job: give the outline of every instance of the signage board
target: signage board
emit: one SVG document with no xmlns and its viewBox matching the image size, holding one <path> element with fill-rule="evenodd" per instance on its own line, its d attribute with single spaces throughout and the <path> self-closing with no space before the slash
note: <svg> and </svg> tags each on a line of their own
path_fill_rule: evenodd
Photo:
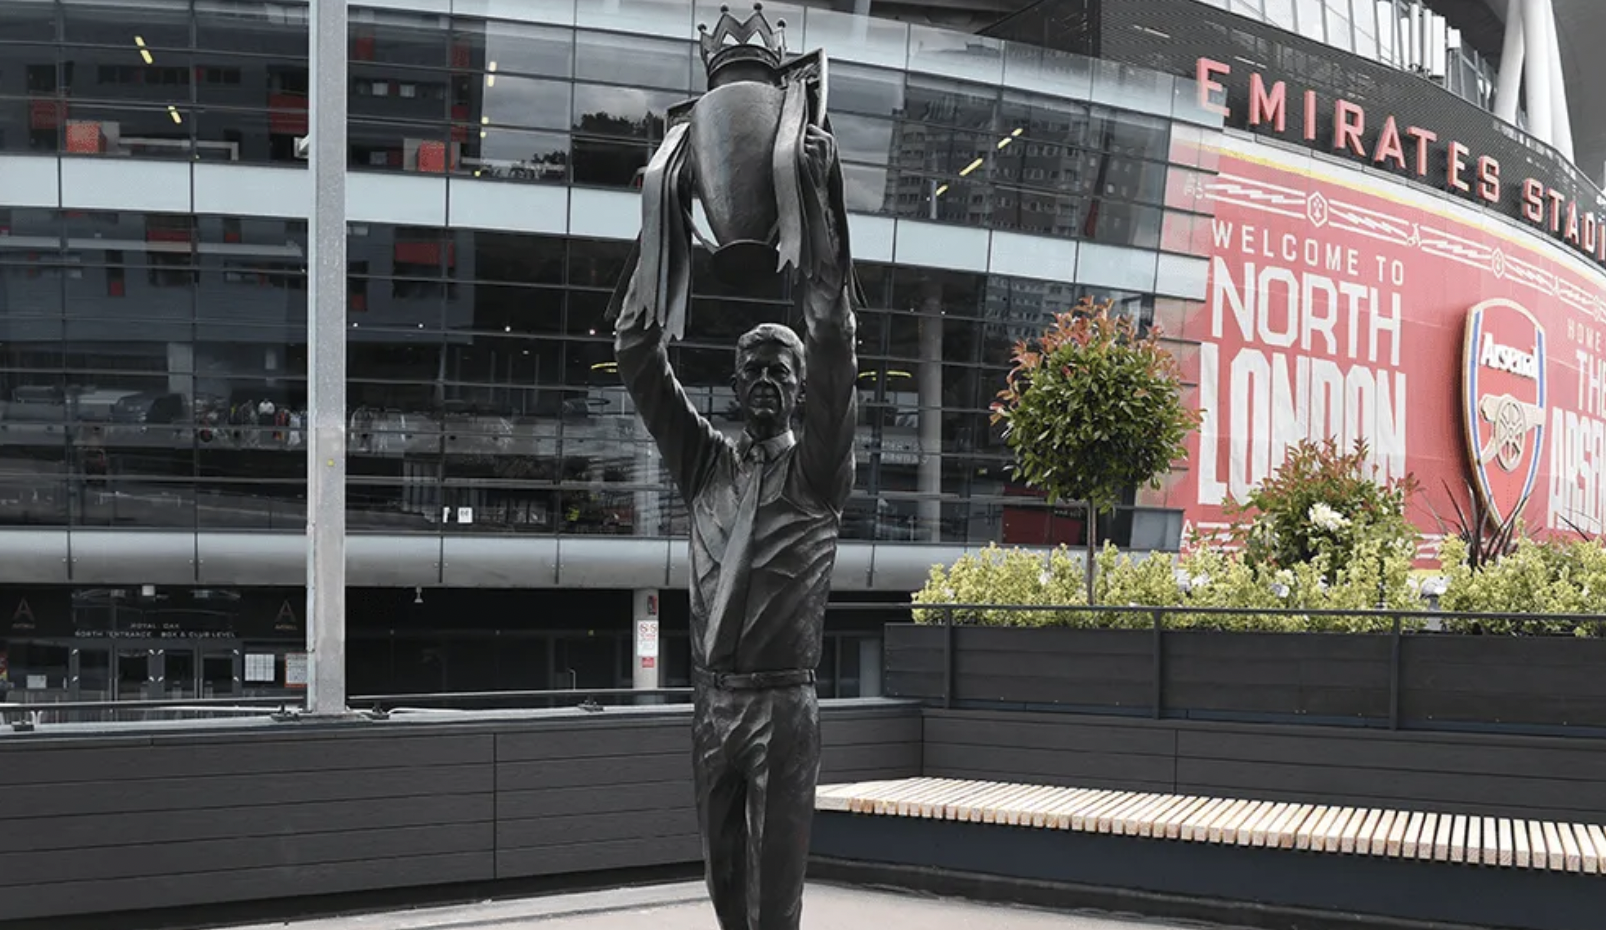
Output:
<svg viewBox="0 0 1606 930">
<path fill-rule="evenodd" d="M 1208 294 L 1183 323 L 1181 339 L 1198 344 L 1179 353 L 1205 420 L 1188 441 L 1191 467 L 1166 490 L 1196 529 L 1224 527 L 1224 504 L 1244 497 L 1281 463 L 1288 447 L 1303 439 L 1367 442 L 1377 478 L 1414 475 L 1422 485 L 1411 518 L 1429 537 L 1455 521 L 1450 492 L 1465 510 L 1468 482 L 1500 516 L 1519 511 L 1530 531 L 1606 533 L 1606 270 L 1516 222 L 1493 222 L 1473 207 L 1408 185 L 1241 137 L 1226 137 L 1207 195 L 1213 213 Z"/>
</svg>

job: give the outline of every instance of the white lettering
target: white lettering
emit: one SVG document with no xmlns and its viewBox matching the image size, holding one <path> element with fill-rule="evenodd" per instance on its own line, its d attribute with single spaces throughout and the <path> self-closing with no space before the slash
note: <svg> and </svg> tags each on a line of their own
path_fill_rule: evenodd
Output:
<svg viewBox="0 0 1606 930">
<path fill-rule="evenodd" d="M 1479 364 L 1492 369 L 1509 372 L 1518 376 L 1534 380 L 1538 380 L 1538 366 L 1535 354 L 1497 343 L 1492 333 L 1484 333 L 1479 355 Z"/>
</svg>

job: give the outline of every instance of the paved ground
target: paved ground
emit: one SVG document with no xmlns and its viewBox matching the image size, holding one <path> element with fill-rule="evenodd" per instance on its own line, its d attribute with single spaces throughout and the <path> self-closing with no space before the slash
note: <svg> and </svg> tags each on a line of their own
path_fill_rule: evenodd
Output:
<svg viewBox="0 0 1606 930">
<path fill-rule="evenodd" d="M 369 915 L 263 924 L 231 930 L 718 930 L 701 882 L 674 884 Z M 1198 925 L 1096 915 L 1058 913 L 815 883 L 805 893 L 803 930 L 1059 930 L 1167 930 Z"/>
</svg>

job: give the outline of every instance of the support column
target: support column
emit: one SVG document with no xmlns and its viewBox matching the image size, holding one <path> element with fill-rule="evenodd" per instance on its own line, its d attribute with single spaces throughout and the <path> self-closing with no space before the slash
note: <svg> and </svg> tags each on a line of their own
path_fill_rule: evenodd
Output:
<svg viewBox="0 0 1606 930">
<path fill-rule="evenodd" d="M 1570 163 L 1574 158 L 1573 139 L 1566 85 L 1563 73 L 1559 48 L 1559 35 L 1552 0 L 1539 0 L 1543 8 L 1542 18 L 1546 25 L 1546 60 L 1550 75 L 1552 91 L 1550 101 L 1555 138 L 1552 144 Z"/>
<path fill-rule="evenodd" d="M 1517 125 L 1524 61 L 1526 50 L 1523 7 L 1525 0 L 1508 0 L 1505 23 L 1505 30 L 1495 108 L 1496 115 L 1512 125 Z"/>
<path fill-rule="evenodd" d="M 312 5 L 309 123 L 311 137 L 310 174 L 314 189 L 309 241 L 309 388 L 307 554 L 307 587 L 308 713 L 320 717 L 346 714 L 345 624 L 347 249 L 346 239 L 347 79 L 347 0 L 320 0 Z"/>
<path fill-rule="evenodd" d="M 656 689 L 660 687 L 661 675 L 661 661 L 659 603 L 660 592 L 655 589 L 638 589 L 633 592 L 632 625 L 634 646 L 633 677 L 632 687 L 637 690 Z"/>
<path fill-rule="evenodd" d="M 921 496 L 918 507 L 918 539 L 935 542 L 941 540 L 942 505 L 938 497 L 942 490 L 942 457 L 943 341 L 942 295 L 940 285 L 930 284 L 925 288 L 919 320 L 920 362 L 918 388 L 918 442 L 919 446 L 918 489 Z"/>
<path fill-rule="evenodd" d="M 1525 40 L 1529 46 L 1526 51 L 1524 74 L 1528 104 L 1529 131 L 1543 142 L 1554 145 L 1555 136 L 1552 115 L 1552 91 L 1548 56 L 1553 53 L 1547 42 L 1548 31 L 1543 21 L 1546 11 L 1540 0 L 1523 0 L 1523 25 Z"/>
</svg>

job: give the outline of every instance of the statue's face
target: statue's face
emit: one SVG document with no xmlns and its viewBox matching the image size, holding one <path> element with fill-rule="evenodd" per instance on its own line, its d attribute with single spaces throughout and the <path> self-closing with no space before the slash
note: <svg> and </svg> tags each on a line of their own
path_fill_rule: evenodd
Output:
<svg viewBox="0 0 1606 930">
<path fill-rule="evenodd" d="M 738 401 L 747 421 L 756 426 L 771 428 L 778 432 L 790 422 L 800 392 L 800 374 L 795 356 L 784 346 L 772 343 L 762 343 L 741 355 L 734 378 L 734 386 Z"/>
</svg>

